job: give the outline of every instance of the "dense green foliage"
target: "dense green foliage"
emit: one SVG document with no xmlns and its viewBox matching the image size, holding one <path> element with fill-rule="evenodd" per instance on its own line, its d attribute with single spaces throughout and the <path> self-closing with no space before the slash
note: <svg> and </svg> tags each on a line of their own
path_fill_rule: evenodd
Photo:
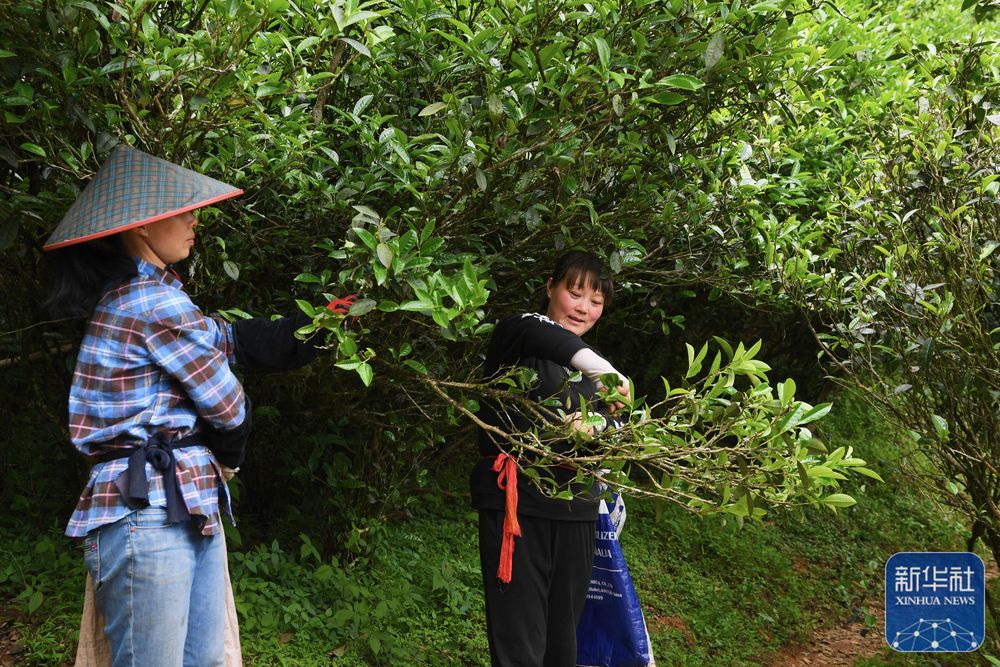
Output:
<svg viewBox="0 0 1000 667">
<path fill-rule="evenodd" d="M 244 377 L 257 406 L 255 448 L 234 486 L 239 502 L 234 569 L 274 564 L 269 586 L 240 592 L 256 612 L 272 602 L 288 616 L 247 616 L 247 634 L 290 626 L 388 646 L 420 599 L 402 593 L 380 611 L 369 580 L 357 591 L 330 562 L 360 570 L 378 565 L 386 526 L 420 514 L 442 460 L 471 459 L 475 405 L 492 389 L 476 384 L 491 323 L 502 314 L 535 306 L 547 270 L 559 251 L 582 246 L 605 254 L 619 286 L 619 299 L 590 337 L 635 383 L 640 397 L 625 438 L 610 442 L 612 480 L 742 519 L 784 501 L 828 499 L 831 508 L 851 502 L 835 485 L 861 460 L 822 437 L 823 375 L 860 387 L 914 437 L 900 444 L 922 479 L 979 526 L 997 554 L 1000 520 L 996 292 L 1000 211 L 1000 66 L 991 3 L 909 0 L 889 7 L 863 2 L 648 0 L 625 2 L 210 0 L 197 2 L 34 0 L 0 5 L 0 287 L 0 399 L 6 424 L 0 444 L 0 525 L 66 519 L 87 470 L 66 443 L 65 402 L 79 322 L 47 322 L 37 306 L 45 290 L 41 244 L 115 142 L 126 142 L 243 187 L 247 195 L 206 213 L 185 284 L 206 311 L 226 309 L 231 317 L 315 308 L 328 294 L 360 293 L 359 325 L 347 331 L 321 310 L 315 325 L 330 330 L 331 354 L 296 375 Z M 465 606 L 469 573 L 441 567 L 440 582 Z M 377 635 L 356 625 L 370 612 L 387 621 Z M 321 615 L 308 597 L 343 599 Z M 529 447 L 544 448 L 549 432 L 526 434 Z M 29 606 L 35 591 L 27 580 L 15 593 Z"/>
<path fill-rule="evenodd" d="M 781 257 L 772 274 L 794 303 L 817 316 L 815 331 L 833 370 L 843 381 L 862 388 L 896 423 L 911 430 L 912 442 L 906 445 L 921 477 L 976 525 L 975 536 L 985 536 L 996 558 L 1000 553 L 1000 479 L 993 464 L 1000 453 L 997 418 L 1000 413 L 1000 322 L 997 318 L 998 244 L 1000 237 L 1000 74 L 995 25 L 965 27 L 956 7 L 899 27 L 907 14 L 896 12 L 871 18 L 864 23 L 865 47 L 847 75 L 824 78 L 825 103 L 802 99 L 809 134 L 835 138 L 841 164 L 827 160 L 831 141 L 796 147 L 795 151 L 822 170 L 825 182 L 835 177 L 840 182 L 823 188 L 823 217 L 810 216 L 817 234 L 803 237 Z M 819 26 L 811 40 L 831 31 L 850 41 L 856 29 L 838 20 Z"/>
<path fill-rule="evenodd" d="M 8 10 L 9 49 L 0 54 L 11 93 L 5 99 L 6 186 L 2 213 L 19 293 L 5 317 L 20 364 L 40 352 L 48 363 L 65 363 L 44 352 L 66 347 L 52 325 L 42 338 L 23 326 L 38 318 L 37 247 L 91 170 L 116 141 L 126 141 L 238 184 L 250 194 L 235 205 L 237 215 L 208 216 L 202 251 L 192 263 L 189 285 L 203 302 L 257 310 L 290 309 L 294 280 L 299 305 L 311 313 L 320 293 L 360 292 L 365 298 L 352 309 L 363 325 L 345 333 L 329 315 L 318 315 L 317 325 L 332 328 L 338 345 L 328 361 L 351 376 L 317 365 L 313 377 L 270 381 L 254 394 L 263 417 L 259 441 L 289 443 L 279 452 L 261 445 L 256 454 L 254 488 L 270 496 L 296 478 L 289 503 L 310 514 L 348 523 L 319 509 L 332 499 L 403 505 L 399 490 L 423 478 L 426 462 L 487 392 L 470 384 L 493 316 L 525 306 L 559 249 L 580 244 L 603 250 L 623 289 L 622 306 L 596 336 L 610 349 L 619 348 L 628 372 L 629 355 L 656 346 L 681 315 L 657 306 L 675 285 L 744 292 L 726 276 L 736 270 L 759 283 L 766 267 L 746 259 L 754 233 L 736 212 L 752 210 L 740 181 L 742 145 L 732 144 L 787 95 L 781 69 L 817 66 L 801 56 L 793 20 L 809 16 L 810 7 L 666 2 L 573 4 L 464 3 L 204 3 L 188 6 L 137 1 L 111 7 L 86 3 L 22 4 Z M 660 486 L 655 491 L 707 511 L 757 516 L 769 505 L 803 498 L 837 507 L 853 501 L 830 487 L 863 462 L 844 451 L 825 453 L 805 425 L 827 410 L 797 401 L 795 382 L 772 388 L 755 346 L 726 346 L 714 357 L 699 343 L 689 349 L 683 382 L 661 388 L 656 367 L 644 374 L 636 393 L 648 396 L 647 409 L 633 411 L 631 451 L 604 440 L 606 465 L 612 481 L 629 484 L 623 462 L 643 457 L 640 477 Z M 47 393 L 33 370 L 18 368 L 40 386 L 50 415 L 62 410 L 57 383 Z M 528 444 L 545 446 L 546 432 L 528 435 Z M 369 466 L 359 472 L 350 462 L 363 458 Z M 456 355 L 472 362 L 455 368 Z"/>
</svg>

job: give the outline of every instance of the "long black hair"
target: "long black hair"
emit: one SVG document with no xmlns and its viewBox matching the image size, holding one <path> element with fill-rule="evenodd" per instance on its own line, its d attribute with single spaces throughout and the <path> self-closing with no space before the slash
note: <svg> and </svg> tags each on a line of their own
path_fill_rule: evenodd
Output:
<svg viewBox="0 0 1000 667">
<path fill-rule="evenodd" d="M 582 251 L 571 251 L 561 256 L 557 262 L 550 277 L 551 283 L 553 287 L 565 280 L 570 287 L 583 284 L 603 295 L 605 307 L 609 307 L 614 299 L 614 288 L 610 273 L 602 259 L 594 253 Z M 547 312 L 549 304 L 547 293 L 542 302 L 541 313 Z"/>
<path fill-rule="evenodd" d="M 89 317 L 98 301 L 107 290 L 136 276 L 138 272 L 136 262 L 125 252 L 120 233 L 55 250 L 50 253 L 51 269 L 51 286 L 49 296 L 41 306 L 54 317 Z"/>
</svg>

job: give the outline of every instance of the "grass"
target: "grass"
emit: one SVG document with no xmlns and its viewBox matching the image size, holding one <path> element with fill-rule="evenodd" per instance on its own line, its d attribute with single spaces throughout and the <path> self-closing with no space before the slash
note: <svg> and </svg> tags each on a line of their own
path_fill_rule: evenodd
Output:
<svg viewBox="0 0 1000 667">
<path fill-rule="evenodd" d="M 630 498 L 622 544 L 645 611 L 658 664 L 679 667 L 765 665 L 780 647 L 805 641 L 815 628 L 862 621 L 863 604 L 881 596 L 884 561 L 897 550 L 962 550 L 966 527 L 917 493 L 902 470 L 892 435 L 865 406 L 844 396 L 824 424 L 822 436 L 832 446 L 851 444 L 887 482 L 846 489 L 860 500 L 858 505 L 835 513 L 809 507 L 741 528 L 698 517 L 672 505 Z M 307 535 L 259 545 L 230 554 L 241 620 L 244 654 L 248 665 L 342 665 L 487 666 L 474 514 L 465 495 L 465 462 L 459 461 L 439 472 L 434 490 L 424 493 L 411 518 L 391 523 L 373 522 L 359 529 L 367 546 L 343 561 L 320 555 Z M 24 641 L 20 657 L 24 664 L 55 665 L 69 661 L 75 642 L 83 575 L 79 554 L 55 527 L 41 535 L 24 528 L 0 528 L 6 546 L 0 568 L 0 602 L 18 612 L 15 624 Z M 886 651 L 883 655 L 857 663 L 864 667 L 972 664 L 967 653 L 957 663 Z M 26 612 L 36 591 L 43 596 L 31 614 Z"/>
<path fill-rule="evenodd" d="M 62 536 L 60 527 L 53 524 L 46 530 L 37 527 L 17 529 L 0 525 L 0 617 L 0 625 L 13 628 L 1 634 L 0 664 L 12 664 L 3 662 L 5 652 L 16 656 L 17 664 L 36 665 L 58 665 L 71 663 L 77 639 L 83 593 L 84 571 L 82 555 L 69 540 Z"/>
</svg>

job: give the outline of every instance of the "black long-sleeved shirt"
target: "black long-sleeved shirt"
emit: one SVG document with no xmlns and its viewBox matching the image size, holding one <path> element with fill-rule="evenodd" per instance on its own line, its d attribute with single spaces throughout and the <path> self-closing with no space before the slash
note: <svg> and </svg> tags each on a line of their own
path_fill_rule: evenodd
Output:
<svg viewBox="0 0 1000 667">
<path fill-rule="evenodd" d="M 603 404 L 596 399 L 598 386 L 586 376 L 575 382 L 569 382 L 571 358 L 580 350 L 589 347 L 580 337 L 546 317 L 535 313 L 525 313 L 506 317 L 495 328 L 485 360 L 485 375 L 489 380 L 513 367 L 527 367 L 537 372 L 537 380 L 527 393 L 527 398 L 539 403 L 548 399 L 557 398 L 563 411 L 568 414 L 579 411 L 581 403 L 592 404 L 592 409 L 603 410 Z M 519 515 L 571 521 L 596 521 L 598 504 L 591 483 L 570 485 L 577 475 L 575 470 L 559 466 L 548 469 L 562 491 L 570 487 L 576 497 L 571 501 L 555 499 L 544 494 L 522 473 L 518 473 Z M 497 473 L 491 469 L 495 458 L 505 447 L 506 442 L 481 428 L 478 440 L 480 459 L 474 467 L 470 477 L 472 503 L 475 508 L 502 510 L 505 506 L 504 492 L 497 486 Z M 502 411 L 492 401 L 484 401 L 478 416 L 485 422 L 509 432 L 524 432 L 531 428 L 532 420 L 520 411 Z M 564 441 L 553 445 L 553 451 L 568 452 L 572 443 Z"/>
</svg>

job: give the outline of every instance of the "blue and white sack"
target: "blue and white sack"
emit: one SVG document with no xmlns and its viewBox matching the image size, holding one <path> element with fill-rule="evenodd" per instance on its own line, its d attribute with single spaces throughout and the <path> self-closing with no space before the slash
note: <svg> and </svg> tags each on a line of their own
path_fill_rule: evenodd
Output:
<svg viewBox="0 0 1000 667">
<path fill-rule="evenodd" d="M 601 499 L 596 530 L 595 554 L 590 586 L 582 616 L 577 628 L 577 667 L 656 667 L 641 607 L 618 539 L 624 524 L 626 514 L 623 498 L 615 494 L 610 511 L 605 500 Z"/>
</svg>

